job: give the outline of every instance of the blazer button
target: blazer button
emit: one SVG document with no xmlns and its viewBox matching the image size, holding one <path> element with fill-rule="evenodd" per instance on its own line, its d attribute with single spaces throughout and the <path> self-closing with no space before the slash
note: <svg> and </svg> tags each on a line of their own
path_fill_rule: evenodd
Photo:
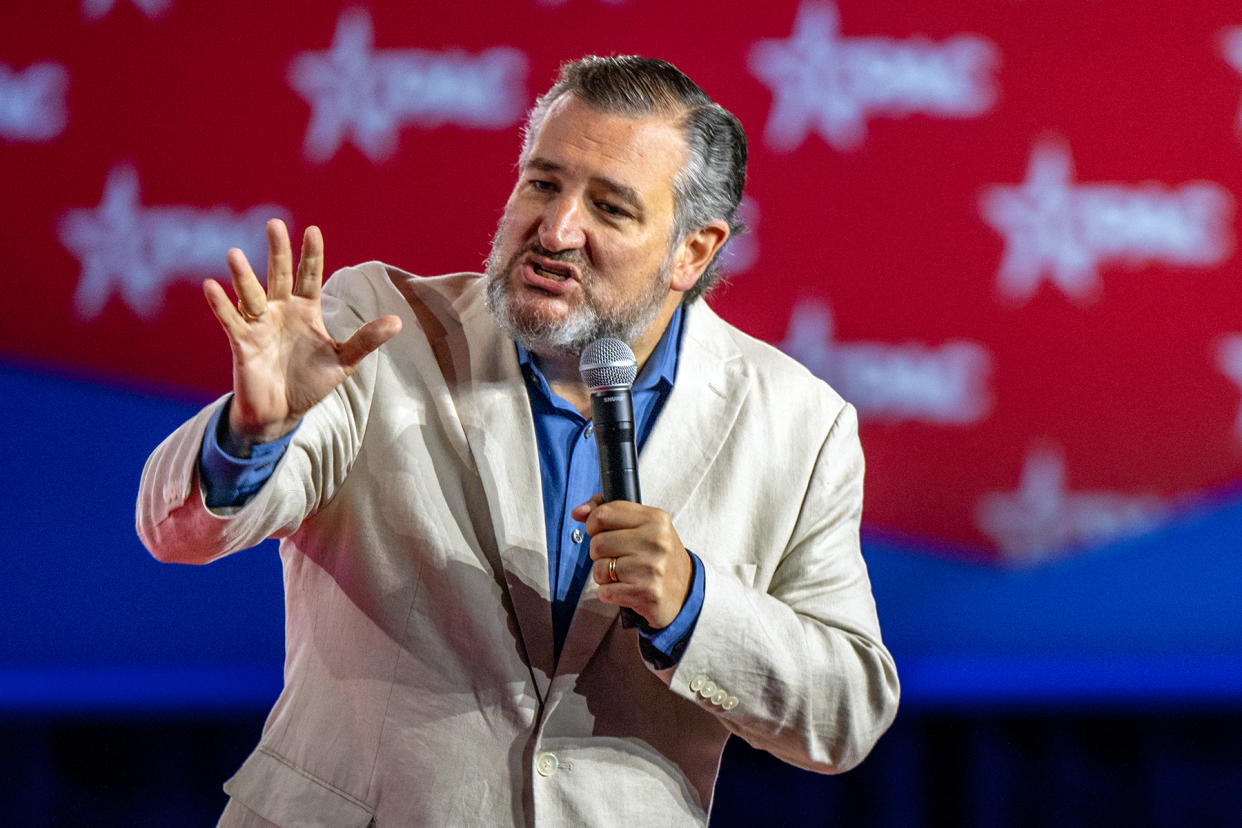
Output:
<svg viewBox="0 0 1242 828">
<path fill-rule="evenodd" d="M 709 679 L 705 674 L 699 674 L 692 678 L 689 684 L 689 689 L 693 692 L 697 693 Z"/>
<path fill-rule="evenodd" d="M 728 711 L 733 709 L 738 705 L 739 701 L 736 696 L 728 696 L 721 704 L 722 709 Z"/>
<path fill-rule="evenodd" d="M 710 698 L 717 690 L 718 688 L 714 681 L 709 679 L 702 684 L 698 691 L 700 696 L 706 699 Z"/>
<path fill-rule="evenodd" d="M 718 688 L 715 693 L 713 693 L 710 699 L 711 703 L 718 706 L 722 705 L 724 701 L 729 697 L 725 690 Z"/>
<path fill-rule="evenodd" d="M 559 761 L 556 755 L 551 752 L 542 752 L 536 758 L 536 769 L 538 774 L 544 777 L 552 776 L 557 770 L 559 765 Z"/>
</svg>

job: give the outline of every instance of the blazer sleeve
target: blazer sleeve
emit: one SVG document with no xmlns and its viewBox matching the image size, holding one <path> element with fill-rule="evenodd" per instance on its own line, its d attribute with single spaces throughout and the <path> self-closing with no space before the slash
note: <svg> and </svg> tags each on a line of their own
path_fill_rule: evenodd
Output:
<svg viewBox="0 0 1242 828">
<path fill-rule="evenodd" d="M 226 396 L 204 409 L 165 439 L 148 458 L 141 476 L 136 509 L 136 531 L 147 549 L 160 561 L 201 564 L 255 545 L 269 537 L 282 537 L 294 532 L 306 517 L 332 498 L 355 459 L 365 430 L 379 354 L 369 354 L 355 373 L 309 411 L 269 480 L 243 507 L 210 509 L 206 504 L 197 471 L 204 431 L 214 411 L 225 403 Z M 324 316 L 330 331 L 337 337 L 361 325 L 363 318 L 343 301 L 324 292 Z"/>
<path fill-rule="evenodd" d="M 766 589 L 755 588 L 736 572 L 707 563 L 704 604 L 696 629 L 678 666 L 660 673 L 673 691 L 715 714 L 725 727 L 751 744 L 799 767 L 828 774 L 847 770 L 860 762 L 895 718 L 900 689 L 892 657 L 882 643 L 877 615 L 859 541 L 864 464 L 854 408 L 844 404 L 818 452 L 793 531 Z"/>
</svg>

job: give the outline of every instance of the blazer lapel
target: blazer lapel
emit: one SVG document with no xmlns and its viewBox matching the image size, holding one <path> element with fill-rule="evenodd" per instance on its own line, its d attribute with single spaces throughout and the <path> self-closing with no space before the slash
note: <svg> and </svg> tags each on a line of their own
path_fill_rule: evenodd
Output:
<svg viewBox="0 0 1242 828">
<path fill-rule="evenodd" d="M 482 300 L 483 278 L 466 292 L 454 303 L 462 324 L 469 353 L 469 374 L 451 385 L 454 402 L 487 499 L 502 570 L 512 605 L 513 617 L 541 699 L 545 697 L 553 670 L 553 639 L 548 565 L 537 446 L 528 396 L 513 344 L 498 328 Z"/>
<path fill-rule="evenodd" d="M 749 383 L 742 369 L 741 353 L 733 342 L 728 326 L 701 301 L 688 308 L 685 333 L 674 387 L 639 456 L 640 484 L 644 502 L 667 511 L 675 522 L 712 464 L 728 436 L 749 390 Z"/>
</svg>

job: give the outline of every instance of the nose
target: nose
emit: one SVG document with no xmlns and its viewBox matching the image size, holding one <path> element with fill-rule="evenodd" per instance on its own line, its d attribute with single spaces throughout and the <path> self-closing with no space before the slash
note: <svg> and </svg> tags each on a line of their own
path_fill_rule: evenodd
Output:
<svg viewBox="0 0 1242 828">
<path fill-rule="evenodd" d="M 563 197 L 548 201 L 539 228 L 539 240 L 541 245 L 548 250 L 555 252 L 583 247 L 585 242 L 582 211 L 575 199 Z"/>
</svg>

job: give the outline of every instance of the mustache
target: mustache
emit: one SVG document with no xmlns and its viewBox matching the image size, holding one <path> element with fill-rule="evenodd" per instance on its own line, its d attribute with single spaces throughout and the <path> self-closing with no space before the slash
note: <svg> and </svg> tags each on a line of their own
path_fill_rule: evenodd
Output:
<svg viewBox="0 0 1242 828">
<path fill-rule="evenodd" d="M 533 253 L 549 260 L 564 262 L 580 266 L 584 265 L 582 251 L 576 248 L 572 248 L 558 251 L 551 251 L 544 247 L 537 241 L 533 241 L 522 251 L 522 255 Z"/>
</svg>

